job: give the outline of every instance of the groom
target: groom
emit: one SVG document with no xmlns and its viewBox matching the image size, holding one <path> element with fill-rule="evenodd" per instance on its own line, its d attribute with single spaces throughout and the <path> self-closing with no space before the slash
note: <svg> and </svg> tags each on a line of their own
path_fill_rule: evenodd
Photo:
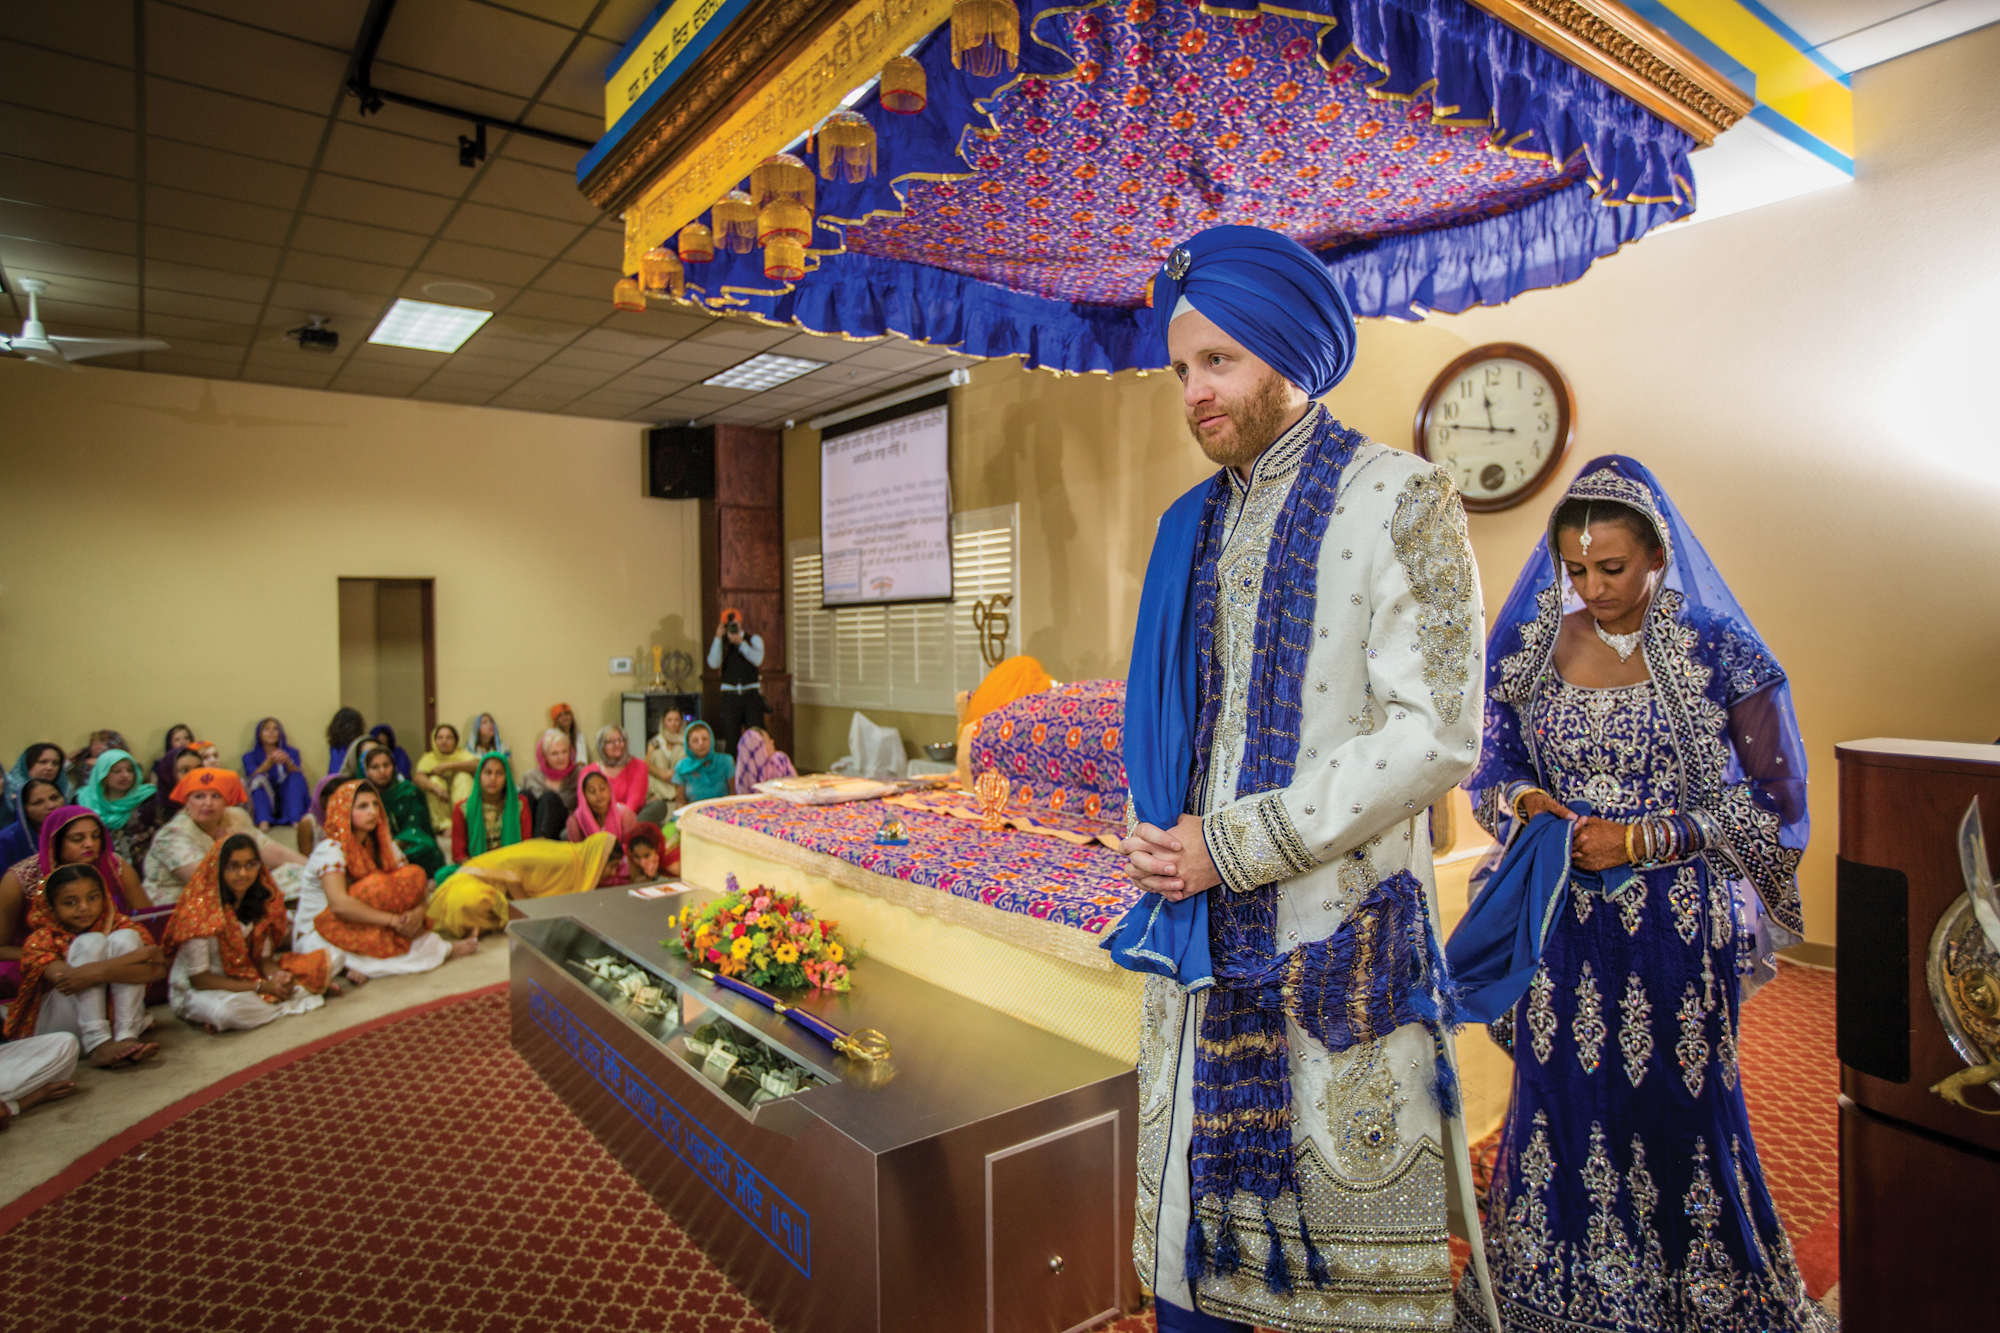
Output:
<svg viewBox="0 0 2000 1333">
<path fill-rule="evenodd" d="M 1148 974 L 1142 1033 L 1137 1268 L 1154 1294 L 1162 1331 L 1439 1329 L 1453 1319 L 1448 1218 L 1476 1228 L 1451 1045 L 1449 992 L 1437 938 L 1427 809 L 1473 768 L 1481 725 L 1482 609 L 1462 507 L 1444 471 L 1343 428 L 1317 403 L 1351 368 L 1356 327 L 1325 265 L 1293 240 L 1256 227 L 1206 229 L 1173 251 L 1154 283 L 1154 304 L 1195 442 L 1221 470 L 1164 516 L 1146 580 L 1128 690 L 1126 749 L 1138 822 L 1122 848 L 1146 897 L 1107 944 L 1120 964 Z"/>
</svg>

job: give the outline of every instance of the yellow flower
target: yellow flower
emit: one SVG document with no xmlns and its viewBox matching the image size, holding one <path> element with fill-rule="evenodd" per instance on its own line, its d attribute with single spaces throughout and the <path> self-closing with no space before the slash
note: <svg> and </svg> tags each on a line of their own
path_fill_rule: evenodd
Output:
<svg viewBox="0 0 2000 1333">
<path fill-rule="evenodd" d="M 831 963 L 839 963 L 844 958 L 844 950 L 838 942 L 829 941 L 826 946 L 824 955 L 826 960 Z"/>
<path fill-rule="evenodd" d="M 778 918 L 772 914 L 767 912 L 759 918 L 757 924 L 766 931 L 774 930 L 778 923 Z"/>
<path fill-rule="evenodd" d="M 746 937 L 739 937 L 732 943 L 730 953 L 735 959 L 740 960 L 748 957 L 752 950 L 752 941 Z"/>
<path fill-rule="evenodd" d="M 696 934 L 694 943 L 697 949 L 704 949 L 714 943 L 715 937 L 712 931 L 705 927 Z"/>
<path fill-rule="evenodd" d="M 786 941 L 778 945 L 775 951 L 776 958 L 781 963 L 789 964 L 795 962 L 798 957 L 798 948 Z"/>
</svg>

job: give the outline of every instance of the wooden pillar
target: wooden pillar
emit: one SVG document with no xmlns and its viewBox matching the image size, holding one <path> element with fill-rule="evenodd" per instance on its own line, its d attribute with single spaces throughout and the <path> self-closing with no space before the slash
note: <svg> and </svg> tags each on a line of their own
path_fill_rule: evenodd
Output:
<svg viewBox="0 0 2000 1333">
<path fill-rule="evenodd" d="M 715 490 L 713 499 L 701 501 L 703 616 L 701 647 L 705 655 L 724 605 L 739 609 L 749 631 L 761 637 L 765 649 L 761 686 L 767 709 L 766 726 L 778 748 L 790 753 L 793 747 L 793 722 L 783 603 L 784 559 L 782 512 L 782 441 L 778 431 L 730 425 L 715 426 Z M 719 714 L 721 675 L 703 660 L 703 715 L 713 720 Z"/>
</svg>

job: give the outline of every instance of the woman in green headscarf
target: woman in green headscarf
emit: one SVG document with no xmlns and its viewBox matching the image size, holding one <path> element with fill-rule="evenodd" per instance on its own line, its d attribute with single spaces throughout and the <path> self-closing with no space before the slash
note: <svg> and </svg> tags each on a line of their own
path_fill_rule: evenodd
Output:
<svg viewBox="0 0 2000 1333">
<path fill-rule="evenodd" d="M 729 796 L 735 763 L 728 755 L 715 753 L 713 731 L 706 722 L 696 721 L 687 725 L 684 734 L 687 752 L 675 767 L 675 778 L 689 803 Z"/>
<path fill-rule="evenodd" d="M 395 842 L 409 862 L 420 867 L 427 876 L 434 876 L 444 865 L 445 859 L 432 830 L 429 810 L 422 791 L 409 779 L 397 772 L 391 751 L 378 745 L 365 751 L 362 761 L 363 774 L 379 793 L 392 821 Z"/>
<path fill-rule="evenodd" d="M 496 751 L 480 757 L 473 794 L 454 806 L 451 827 L 453 863 L 462 863 L 489 850 L 519 843 L 532 833 L 532 807 L 527 798 L 517 791 L 508 755 Z"/>
<path fill-rule="evenodd" d="M 135 866 L 142 864 L 158 827 L 152 816 L 151 801 L 158 788 L 153 783 L 140 783 L 140 764 L 126 750 L 111 748 L 99 754 L 78 793 L 77 802 L 97 814 L 118 854 Z"/>
</svg>

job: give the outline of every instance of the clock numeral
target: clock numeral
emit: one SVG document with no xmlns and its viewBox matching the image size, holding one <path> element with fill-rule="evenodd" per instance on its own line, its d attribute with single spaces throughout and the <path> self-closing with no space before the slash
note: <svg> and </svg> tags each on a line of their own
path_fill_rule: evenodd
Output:
<svg viewBox="0 0 2000 1333">
<path fill-rule="evenodd" d="M 1451 442 L 1449 428 L 1441 426 L 1434 430 L 1432 445 L 1433 449 L 1442 450 Z"/>
<path fill-rule="evenodd" d="M 1458 405 L 1455 401 L 1446 400 L 1441 406 L 1441 415 L 1447 420 L 1454 420 L 1458 414 Z"/>
<path fill-rule="evenodd" d="M 1539 386 L 1534 389 L 1532 399 L 1533 403 L 1539 407 L 1547 391 L 1545 386 Z"/>
<path fill-rule="evenodd" d="M 1486 367 L 1485 374 L 1485 384 L 1490 385 L 1497 385 L 1501 383 L 1502 375 L 1502 368 L 1496 365 Z"/>
<path fill-rule="evenodd" d="M 1472 382 L 1469 376 L 1460 380 L 1458 386 L 1460 393 L 1460 398 L 1469 399 L 1472 395 Z"/>
</svg>

